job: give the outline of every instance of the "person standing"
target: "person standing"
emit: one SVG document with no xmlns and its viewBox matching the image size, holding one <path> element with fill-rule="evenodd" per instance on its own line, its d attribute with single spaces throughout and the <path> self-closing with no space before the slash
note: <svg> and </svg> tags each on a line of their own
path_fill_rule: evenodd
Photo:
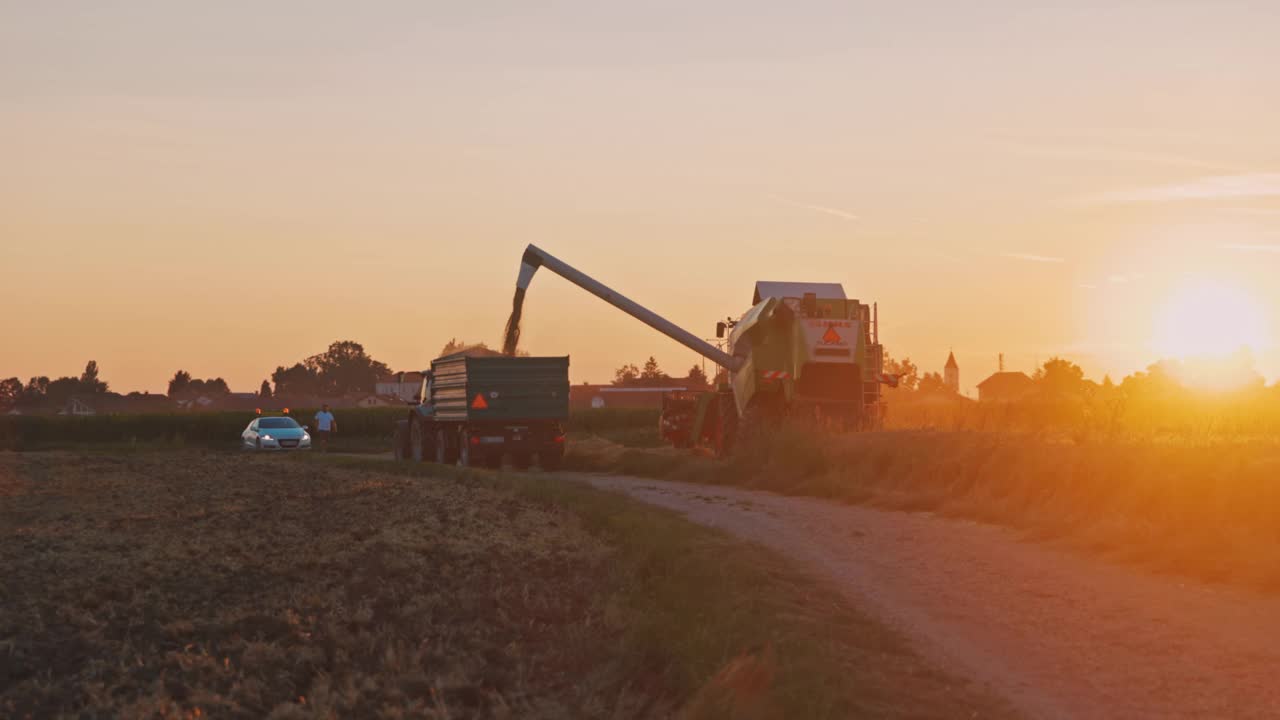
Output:
<svg viewBox="0 0 1280 720">
<path fill-rule="evenodd" d="M 316 428 L 316 434 L 318 442 L 322 451 L 327 453 L 329 444 L 329 439 L 332 434 L 336 433 L 337 427 L 336 419 L 330 410 L 328 404 L 324 404 L 319 412 L 315 414 Z"/>
</svg>

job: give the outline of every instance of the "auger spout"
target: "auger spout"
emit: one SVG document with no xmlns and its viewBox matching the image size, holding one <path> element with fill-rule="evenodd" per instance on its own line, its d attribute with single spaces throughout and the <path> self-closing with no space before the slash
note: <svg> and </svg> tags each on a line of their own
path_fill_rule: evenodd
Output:
<svg viewBox="0 0 1280 720">
<path fill-rule="evenodd" d="M 523 296 L 539 267 L 544 267 L 724 368 L 732 372 L 741 369 L 745 363 L 745 359 L 728 354 L 700 338 L 537 247 L 530 244 L 524 252 L 517 281 L 516 304 L 522 304 Z M 519 331 L 518 327 L 520 312 L 519 308 L 513 308 L 512 316 L 515 326 L 509 321 L 503 350 L 513 354 Z"/>
</svg>

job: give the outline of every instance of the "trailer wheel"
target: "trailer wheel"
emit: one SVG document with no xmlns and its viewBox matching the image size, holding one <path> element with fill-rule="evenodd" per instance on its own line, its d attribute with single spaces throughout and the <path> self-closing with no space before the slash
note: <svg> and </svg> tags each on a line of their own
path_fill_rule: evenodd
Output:
<svg viewBox="0 0 1280 720">
<path fill-rule="evenodd" d="M 447 465 L 455 463 L 456 454 L 448 441 L 448 435 L 444 429 L 438 429 L 436 433 L 434 448 L 435 452 L 435 461 L 439 464 Z"/>
</svg>

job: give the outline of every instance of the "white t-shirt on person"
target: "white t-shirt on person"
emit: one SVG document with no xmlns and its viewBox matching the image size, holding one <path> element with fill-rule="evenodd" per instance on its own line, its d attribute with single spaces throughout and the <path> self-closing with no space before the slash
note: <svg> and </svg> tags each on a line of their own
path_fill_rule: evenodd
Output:
<svg viewBox="0 0 1280 720">
<path fill-rule="evenodd" d="M 335 420 L 334 416 L 331 412 L 325 411 L 319 411 L 315 416 L 318 431 L 330 431 Z"/>
</svg>

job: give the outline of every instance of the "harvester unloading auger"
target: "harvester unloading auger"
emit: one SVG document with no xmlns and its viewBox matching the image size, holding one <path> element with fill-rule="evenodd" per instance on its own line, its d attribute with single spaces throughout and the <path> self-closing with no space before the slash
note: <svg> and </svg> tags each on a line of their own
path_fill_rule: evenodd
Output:
<svg viewBox="0 0 1280 720">
<path fill-rule="evenodd" d="M 757 282 L 752 307 L 737 320 L 717 324 L 717 337 L 728 335 L 728 352 L 723 351 L 535 246 L 529 244 L 523 256 L 503 351 L 514 354 L 525 293 L 539 267 L 544 267 L 726 369 L 729 382 L 712 391 L 680 394 L 664 399 L 661 427 L 664 436 L 678 446 L 707 445 L 723 455 L 739 435 L 783 417 L 801 417 L 839 428 L 868 429 L 878 427 L 882 417 L 881 384 L 896 385 L 897 377 L 883 374 L 883 348 L 878 342 L 878 315 L 872 306 L 847 298 L 841 284 Z"/>
</svg>

